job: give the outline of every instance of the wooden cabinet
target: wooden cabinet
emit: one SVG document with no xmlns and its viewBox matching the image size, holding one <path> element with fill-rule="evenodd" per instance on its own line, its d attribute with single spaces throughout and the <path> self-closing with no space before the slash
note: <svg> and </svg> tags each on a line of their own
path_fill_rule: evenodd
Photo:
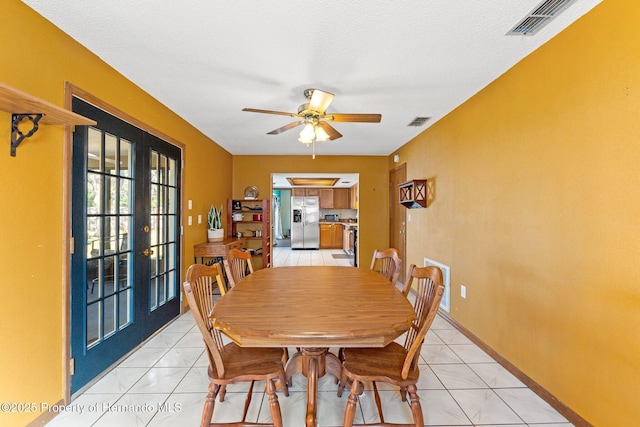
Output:
<svg viewBox="0 0 640 427">
<path fill-rule="evenodd" d="M 246 200 L 233 200 L 229 199 L 227 209 L 227 239 L 235 237 L 238 233 L 242 233 L 242 238 L 247 240 L 246 248 L 253 253 L 253 264 L 255 269 L 258 269 L 271 267 L 271 242 L 270 203 L 270 199 Z M 242 219 L 233 221 L 234 214 L 242 215 Z"/>
<path fill-rule="evenodd" d="M 349 207 L 351 209 L 357 209 L 359 208 L 358 203 L 358 186 L 357 184 L 348 189 L 350 190 L 350 194 Z"/>
<path fill-rule="evenodd" d="M 319 205 L 320 209 L 357 209 L 357 186 L 349 188 L 292 188 L 291 193 L 292 196 L 319 196 Z"/>
<path fill-rule="evenodd" d="M 343 228 L 342 224 L 320 223 L 320 249 L 337 249 L 342 248 L 343 240 Z"/>
<path fill-rule="evenodd" d="M 321 189 L 319 190 L 320 200 L 320 209 L 333 209 L 334 207 L 334 194 L 333 189 Z"/>
<path fill-rule="evenodd" d="M 332 225 L 327 223 L 321 223 L 320 226 L 320 249 L 327 249 L 331 248 L 332 242 L 332 234 L 331 236 L 332 229 Z"/>
<path fill-rule="evenodd" d="M 305 188 L 295 187 L 291 189 L 291 195 L 294 196 L 320 196 L 320 193 L 321 189 L 317 188 Z"/>
<path fill-rule="evenodd" d="M 332 242 L 331 246 L 332 248 L 336 248 L 338 249 L 342 247 L 343 233 L 343 228 L 342 224 L 333 224 L 331 227 L 331 242 Z"/>
<path fill-rule="evenodd" d="M 412 180 L 398 185 L 399 189 L 399 203 L 406 207 L 411 209 L 416 208 L 423 208 L 427 207 L 427 179 L 422 180 Z"/>
<path fill-rule="evenodd" d="M 350 209 L 350 188 L 336 188 L 332 190 L 333 192 L 333 209 Z"/>
</svg>

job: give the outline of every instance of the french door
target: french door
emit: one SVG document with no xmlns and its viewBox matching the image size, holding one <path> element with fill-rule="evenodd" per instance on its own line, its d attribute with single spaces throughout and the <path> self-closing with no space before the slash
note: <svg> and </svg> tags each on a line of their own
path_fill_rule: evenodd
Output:
<svg viewBox="0 0 640 427">
<path fill-rule="evenodd" d="M 71 393 L 77 391 L 179 313 L 179 223 L 180 177 L 181 154 L 180 149 L 79 99 L 73 98 L 73 111 L 96 120 L 98 125 L 77 127 L 73 137 L 72 192 L 72 229 L 74 248 L 71 260 L 71 356 L 75 362 L 71 381 Z"/>
</svg>

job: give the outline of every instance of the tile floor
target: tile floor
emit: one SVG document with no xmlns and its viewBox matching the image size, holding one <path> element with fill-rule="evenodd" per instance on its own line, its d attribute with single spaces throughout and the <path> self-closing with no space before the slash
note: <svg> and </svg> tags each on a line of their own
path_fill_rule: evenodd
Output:
<svg viewBox="0 0 640 427">
<path fill-rule="evenodd" d="M 75 410 L 59 414 L 48 426 L 153 426 L 198 425 L 207 389 L 207 362 L 200 335 L 189 312 L 175 320 L 82 394 L 74 398 L 69 408 Z M 571 426 L 569 422 L 442 318 L 437 317 L 425 341 L 421 355 L 420 395 L 426 425 L 443 426 Z M 327 375 L 319 381 L 319 426 L 341 426 L 348 395 L 348 390 L 338 399 L 333 377 Z M 296 373 L 288 398 L 278 393 L 285 426 L 303 426 L 305 417 L 306 378 Z M 294 265 L 349 265 L 347 260 L 333 258 L 331 254 L 342 251 L 292 251 L 287 248 L 276 248 L 273 266 Z M 401 401 L 397 390 L 381 385 L 380 390 L 387 422 L 411 423 L 411 414 L 407 403 Z M 245 395 L 243 386 L 229 387 L 225 403 L 216 402 L 214 421 L 237 421 L 243 407 Z M 263 386 L 256 385 L 247 421 L 269 422 L 270 417 Z M 377 421 L 377 414 L 371 392 L 365 390 L 358 409 L 356 423 Z"/>
</svg>

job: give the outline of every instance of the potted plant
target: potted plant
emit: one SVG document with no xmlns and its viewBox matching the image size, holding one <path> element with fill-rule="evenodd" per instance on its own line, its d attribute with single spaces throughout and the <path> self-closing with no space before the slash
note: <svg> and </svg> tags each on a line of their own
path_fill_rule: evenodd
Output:
<svg viewBox="0 0 640 427">
<path fill-rule="evenodd" d="M 219 209 L 212 205 L 211 206 L 208 215 L 208 224 L 207 237 L 209 242 L 218 242 L 224 240 L 224 230 L 222 227 L 222 204 Z"/>
</svg>

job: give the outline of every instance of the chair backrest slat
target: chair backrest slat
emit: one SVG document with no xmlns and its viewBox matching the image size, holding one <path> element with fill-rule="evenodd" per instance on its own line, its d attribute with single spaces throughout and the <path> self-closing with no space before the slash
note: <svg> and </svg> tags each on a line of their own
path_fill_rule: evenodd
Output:
<svg viewBox="0 0 640 427">
<path fill-rule="evenodd" d="M 414 305 L 414 309 L 416 316 L 411 327 L 406 335 L 404 346 L 407 351 L 407 355 L 403 366 L 402 377 L 406 379 L 411 369 L 417 369 L 418 360 L 423 341 L 437 313 L 438 309 L 444 290 L 442 273 L 440 268 L 434 266 L 422 267 L 417 267 L 413 264 L 409 267 L 407 284 L 405 286 L 406 295 L 415 283 L 416 292 L 417 292 Z"/>
<path fill-rule="evenodd" d="M 215 304 L 214 299 L 214 280 L 219 288 L 225 286 L 218 280 L 222 279 L 219 273 L 221 271 L 219 266 L 208 266 L 200 264 L 192 264 L 187 271 L 186 279 L 183 285 L 186 297 L 192 314 L 199 329 L 202 334 L 212 371 L 216 374 L 218 378 L 224 378 L 225 372 L 221 354 L 225 351 L 220 331 L 214 328 L 209 318 Z"/>
<path fill-rule="evenodd" d="M 378 272 L 387 278 L 391 283 L 395 285 L 399 277 L 403 260 L 400 259 L 398 251 L 394 248 L 389 248 L 385 250 L 374 250 L 370 269 Z"/>
<path fill-rule="evenodd" d="M 234 248 L 229 251 L 226 259 L 223 261 L 229 284 L 231 288 L 247 275 L 253 273 L 254 271 L 251 255 L 249 251 L 241 251 Z"/>
</svg>

